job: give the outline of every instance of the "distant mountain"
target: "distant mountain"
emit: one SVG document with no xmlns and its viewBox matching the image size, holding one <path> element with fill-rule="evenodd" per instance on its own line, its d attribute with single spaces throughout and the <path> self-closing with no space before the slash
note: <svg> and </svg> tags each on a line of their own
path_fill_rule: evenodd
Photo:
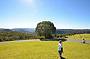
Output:
<svg viewBox="0 0 90 59">
<path fill-rule="evenodd" d="M 11 32 L 13 30 L 8 29 L 0 28 L 0 32 Z"/>
<path fill-rule="evenodd" d="M 71 34 L 75 33 L 79 34 L 88 33 L 90 34 L 90 29 L 56 29 L 56 33 L 59 34 Z M 30 33 L 34 33 L 35 32 L 35 28 L 20 28 L 8 29 L 0 28 L 0 32 L 9 32 L 14 31 L 19 32 Z"/>
<path fill-rule="evenodd" d="M 35 29 L 33 28 L 15 28 L 13 29 L 12 30 L 12 31 L 21 32 L 29 32 L 30 33 L 35 32 Z"/>
<path fill-rule="evenodd" d="M 90 29 L 57 29 L 56 32 L 58 34 L 75 34 L 73 33 L 79 34 L 90 33 Z"/>
</svg>

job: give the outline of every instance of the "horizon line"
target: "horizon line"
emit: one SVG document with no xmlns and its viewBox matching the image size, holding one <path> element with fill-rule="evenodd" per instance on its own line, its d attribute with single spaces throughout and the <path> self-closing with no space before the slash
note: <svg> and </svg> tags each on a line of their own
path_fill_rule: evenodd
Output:
<svg viewBox="0 0 90 59">
<path fill-rule="evenodd" d="M 55 28 L 58 29 L 90 29 L 90 28 Z M 18 28 L 23 29 L 27 29 L 23 27 L 24 28 L 21 27 L 17 28 L 19 27 L 15 28 L 0 28 L 1 29 L 20 29 Z M 36 29 L 34 28 L 30 28 L 26 27 L 29 29 Z"/>
</svg>

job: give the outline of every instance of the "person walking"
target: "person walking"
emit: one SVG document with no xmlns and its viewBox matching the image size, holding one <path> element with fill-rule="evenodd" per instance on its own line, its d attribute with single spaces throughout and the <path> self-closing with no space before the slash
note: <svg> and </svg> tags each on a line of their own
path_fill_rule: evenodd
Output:
<svg viewBox="0 0 90 59">
<path fill-rule="evenodd" d="M 59 40 L 58 49 L 59 57 L 62 58 L 63 48 L 62 44 L 62 40 Z"/>
</svg>

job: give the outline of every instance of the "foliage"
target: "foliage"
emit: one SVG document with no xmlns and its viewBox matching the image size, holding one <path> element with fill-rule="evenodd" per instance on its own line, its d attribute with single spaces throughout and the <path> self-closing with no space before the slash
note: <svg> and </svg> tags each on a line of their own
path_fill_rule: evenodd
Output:
<svg viewBox="0 0 90 59">
<path fill-rule="evenodd" d="M 0 41 L 6 41 L 19 40 L 23 40 L 36 38 L 37 37 L 29 33 L 25 33 L 17 32 L 0 32 Z"/>
<path fill-rule="evenodd" d="M 45 36 L 45 38 L 50 38 L 52 36 L 50 35 L 56 32 L 56 28 L 52 22 L 48 21 L 43 21 L 39 23 L 38 22 L 36 29 L 36 31 L 37 35 L 41 36 Z"/>
<path fill-rule="evenodd" d="M 71 36 L 75 34 L 53 34 L 52 36 L 57 39 L 57 38 L 62 37 L 63 38 L 67 38 L 67 36 Z"/>
</svg>

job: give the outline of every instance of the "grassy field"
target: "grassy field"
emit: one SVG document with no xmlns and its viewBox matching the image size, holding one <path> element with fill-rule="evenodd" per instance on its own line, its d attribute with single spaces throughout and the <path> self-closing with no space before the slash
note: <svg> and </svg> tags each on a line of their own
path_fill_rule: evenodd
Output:
<svg viewBox="0 0 90 59">
<path fill-rule="evenodd" d="M 81 40 L 84 38 L 86 40 L 90 40 L 90 34 L 74 34 L 76 35 L 68 36 L 69 39 Z"/>
<path fill-rule="evenodd" d="M 58 48 L 58 42 L 56 41 L 39 41 L 37 42 L 34 41 L 30 42 L 16 42 L 4 43 L 0 43 L 0 59 L 59 59 L 57 50 Z M 64 50 L 63 57 L 67 59 L 90 59 L 90 44 L 75 43 L 69 42 L 64 42 L 63 44 Z"/>
</svg>

